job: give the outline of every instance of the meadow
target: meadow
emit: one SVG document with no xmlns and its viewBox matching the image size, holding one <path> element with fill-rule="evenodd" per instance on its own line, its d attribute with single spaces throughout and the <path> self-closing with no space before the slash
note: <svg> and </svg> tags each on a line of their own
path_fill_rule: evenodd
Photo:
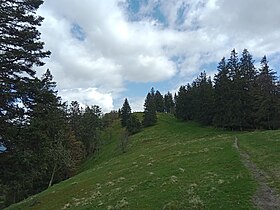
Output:
<svg viewBox="0 0 280 210">
<path fill-rule="evenodd" d="M 231 132 L 211 127 L 203 127 L 193 122 L 182 122 L 167 114 L 159 114 L 157 125 L 145 129 L 129 138 L 129 142 L 125 152 L 121 151 L 120 147 L 123 131 L 118 121 L 103 133 L 103 146 L 97 155 L 84 162 L 78 175 L 55 185 L 40 194 L 31 197 L 20 203 L 10 206 L 7 210 L 26 209 L 30 210 L 37 209 L 43 210 L 52 209 L 105 209 L 109 210 L 116 209 L 234 209 L 258 209 L 254 201 L 259 188 L 263 182 L 273 189 L 277 198 L 280 192 L 280 131 Z M 244 161 L 242 154 L 246 154 L 248 161 L 252 163 L 266 176 L 259 180 L 254 176 L 253 172 Z M 238 138 L 238 149 L 234 146 Z"/>
</svg>

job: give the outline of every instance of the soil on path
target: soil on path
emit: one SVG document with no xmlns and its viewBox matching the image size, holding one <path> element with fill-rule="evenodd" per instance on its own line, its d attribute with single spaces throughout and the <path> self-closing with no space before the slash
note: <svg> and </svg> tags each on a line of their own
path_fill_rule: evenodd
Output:
<svg viewBox="0 0 280 210">
<path fill-rule="evenodd" d="M 273 189 L 267 184 L 266 173 L 260 169 L 250 160 L 250 156 L 245 152 L 240 150 L 237 137 L 235 137 L 234 146 L 236 148 L 240 155 L 244 164 L 249 170 L 252 174 L 254 178 L 258 181 L 259 186 L 256 193 L 253 198 L 253 202 L 257 208 L 265 210 L 280 210 L 280 195 Z"/>
</svg>

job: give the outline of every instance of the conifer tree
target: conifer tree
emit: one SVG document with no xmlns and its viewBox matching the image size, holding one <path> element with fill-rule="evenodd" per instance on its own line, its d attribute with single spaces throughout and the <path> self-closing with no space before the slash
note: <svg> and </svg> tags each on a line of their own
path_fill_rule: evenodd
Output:
<svg viewBox="0 0 280 210">
<path fill-rule="evenodd" d="M 174 111 L 174 106 L 175 106 L 172 95 L 168 90 L 168 93 L 164 95 L 164 109 L 166 113 L 173 113 Z"/>
<path fill-rule="evenodd" d="M 175 116 L 179 119 L 185 120 L 189 120 L 192 119 L 192 114 L 191 103 L 190 92 L 191 87 L 188 83 L 186 90 L 186 86 L 181 86 L 176 96 L 176 103 Z"/>
<path fill-rule="evenodd" d="M 151 126 L 156 124 L 157 120 L 156 111 L 156 107 L 153 94 L 153 91 L 152 91 L 148 93 L 146 99 L 145 98 L 144 110 L 144 114 L 142 123 L 144 127 L 146 127 Z"/>
<path fill-rule="evenodd" d="M 131 115 L 131 108 L 130 106 L 127 98 L 126 97 L 123 105 L 120 111 L 121 123 L 122 127 L 126 127 L 129 119 L 130 119 Z"/>
<path fill-rule="evenodd" d="M 159 112 L 164 112 L 164 99 L 161 93 L 157 90 L 154 97 L 156 107 L 156 111 Z"/>
<path fill-rule="evenodd" d="M 2 125 L 0 129 L 1 138 L 8 152 L 11 148 L 9 142 L 16 138 L 16 137 L 10 134 L 18 132 L 12 129 L 18 129 L 15 124 L 19 125 L 19 119 L 24 120 L 25 111 L 26 111 L 25 107 L 18 106 L 19 101 L 25 104 L 29 102 L 29 98 L 26 94 L 31 91 L 33 85 L 35 72 L 31 67 L 43 65 L 42 59 L 49 56 L 50 52 L 42 50 L 44 43 L 40 41 L 40 34 L 36 27 L 42 23 L 43 18 L 34 14 L 36 11 L 43 2 L 44 1 L 1 0 L 0 5 L 0 29 L 1 33 L 0 40 L 0 52 L 1 50 L 0 63 L 1 72 L 0 77 L 0 124 Z"/>
<path fill-rule="evenodd" d="M 210 77 L 207 78 L 206 72 L 204 70 L 196 80 L 195 85 L 193 88 L 195 90 L 195 94 L 193 96 L 193 101 L 194 119 L 201 123 L 205 125 L 209 125 L 212 123 L 213 117 L 213 112 L 214 98 L 212 82 Z"/>
<path fill-rule="evenodd" d="M 228 126 L 230 119 L 228 108 L 230 101 L 230 95 L 231 81 L 229 77 L 229 72 L 228 70 L 226 61 L 224 57 L 223 57 L 219 63 L 217 67 L 218 73 L 215 75 L 214 80 L 215 85 L 214 86 L 214 101 L 215 99 L 214 106 L 214 114 L 213 123 L 215 126 L 222 127 L 228 127 Z"/>
<path fill-rule="evenodd" d="M 254 117 L 255 113 L 254 106 L 256 98 L 255 97 L 255 91 L 256 87 L 255 83 L 256 75 L 256 70 L 252 56 L 247 49 L 244 49 L 241 56 L 239 65 L 240 71 L 240 77 L 237 83 L 237 81 L 236 80 L 236 84 L 238 87 L 239 98 L 241 102 L 241 111 L 240 113 L 241 129 L 248 128 L 254 128 L 255 126 L 255 122 Z"/>
<path fill-rule="evenodd" d="M 132 114 L 128 120 L 127 122 L 127 126 L 126 128 L 129 134 L 132 135 L 140 131 L 141 129 L 141 123 L 137 117 L 136 115 Z"/>
<path fill-rule="evenodd" d="M 272 71 L 269 67 L 268 62 L 266 56 L 264 56 L 261 61 L 260 73 L 257 77 L 257 89 L 258 87 L 257 102 L 258 106 L 257 111 L 257 121 L 260 127 L 263 128 L 270 129 L 274 129 L 278 127 L 279 125 L 278 120 L 279 122 L 279 107 L 278 109 L 279 101 L 279 96 L 277 93 L 277 84 L 276 75 L 275 77 L 276 72 Z"/>
</svg>

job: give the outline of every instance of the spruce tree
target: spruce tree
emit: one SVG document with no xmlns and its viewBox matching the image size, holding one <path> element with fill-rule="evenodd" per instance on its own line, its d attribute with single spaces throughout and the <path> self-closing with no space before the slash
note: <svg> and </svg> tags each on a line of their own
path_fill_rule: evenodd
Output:
<svg viewBox="0 0 280 210">
<path fill-rule="evenodd" d="M 175 99 L 176 104 L 175 115 L 178 119 L 187 120 L 188 120 L 188 118 L 185 113 L 189 110 L 186 107 L 187 91 L 185 86 L 180 86 L 179 90 L 175 98 L 176 100 Z"/>
<path fill-rule="evenodd" d="M 164 99 L 161 93 L 157 90 L 154 97 L 156 107 L 156 111 L 159 112 L 164 112 Z"/>
<path fill-rule="evenodd" d="M 166 113 L 174 113 L 174 106 L 175 106 L 172 95 L 168 90 L 168 93 L 164 95 L 164 109 Z"/>
<path fill-rule="evenodd" d="M 126 127 L 127 125 L 127 123 L 131 116 L 131 108 L 130 106 L 127 98 L 126 97 L 123 105 L 120 111 L 121 123 L 122 127 Z"/>
<path fill-rule="evenodd" d="M 129 134 L 132 135 L 140 131 L 141 129 L 141 123 L 137 117 L 136 115 L 131 115 L 127 122 L 127 126 L 126 128 Z"/>
<path fill-rule="evenodd" d="M 215 76 L 214 79 L 215 84 L 214 87 L 214 113 L 213 124 L 216 126 L 221 127 L 225 127 L 225 128 L 229 127 L 230 118 L 230 114 L 228 109 L 231 98 L 230 92 L 231 86 L 231 81 L 229 76 L 229 72 L 225 58 L 223 57 L 219 63 L 217 68 L 218 72 Z"/>
<path fill-rule="evenodd" d="M 152 91 L 148 93 L 146 99 L 145 98 L 144 110 L 144 114 L 142 123 L 144 127 L 146 127 L 151 126 L 156 124 L 157 120 L 156 111 L 156 107 L 154 99 L 153 93 Z"/>
<path fill-rule="evenodd" d="M 197 84 L 192 88 L 195 90 L 195 94 L 193 96 L 193 101 L 194 119 L 201 123 L 205 125 L 209 125 L 212 123 L 213 117 L 213 111 L 214 99 L 212 82 L 210 77 L 207 78 L 206 72 L 204 70 L 196 80 L 195 84 Z"/>
<path fill-rule="evenodd" d="M 1 53 L 0 60 L 0 115 L 0 133 L 1 141 L 7 149 L 6 152 L 13 150 L 16 146 L 16 141 L 18 132 L 22 124 L 26 123 L 26 111 L 31 111 L 23 106 L 31 102 L 28 93 L 32 92 L 33 87 L 36 82 L 35 75 L 34 66 L 41 66 L 45 64 L 41 60 L 50 55 L 50 51 L 44 51 L 43 48 L 44 43 L 40 41 L 40 34 L 37 28 L 41 23 L 43 18 L 35 14 L 36 11 L 43 2 L 44 1 L 2 0 L 0 3 L 0 29 L 1 33 L 0 40 L 0 49 Z"/>
<path fill-rule="evenodd" d="M 270 129 L 274 129 L 278 127 L 279 113 L 279 108 L 278 107 L 279 103 L 279 99 L 277 91 L 277 84 L 276 75 L 275 77 L 276 72 L 272 71 L 269 67 L 269 65 L 266 56 L 264 56 L 261 61 L 260 73 L 257 77 L 257 89 L 258 87 L 257 102 L 258 105 L 257 110 L 257 121 L 260 127 L 263 128 Z"/>
<path fill-rule="evenodd" d="M 256 70 L 252 56 L 247 49 L 244 49 L 241 56 L 239 65 L 240 71 L 240 77 L 238 83 L 237 82 L 239 92 L 239 96 L 241 103 L 241 108 L 240 117 L 241 125 L 242 129 L 247 128 L 254 128 L 255 126 L 255 112 L 254 107 L 256 98 L 255 95 L 255 91 L 256 87 L 255 83 L 256 75 Z"/>
</svg>

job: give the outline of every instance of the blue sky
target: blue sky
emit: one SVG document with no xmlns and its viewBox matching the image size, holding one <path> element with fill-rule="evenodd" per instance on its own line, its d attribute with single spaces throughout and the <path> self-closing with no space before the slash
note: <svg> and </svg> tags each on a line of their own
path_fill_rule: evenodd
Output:
<svg viewBox="0 0 280 210">
<path fill-rule="evenodd" d="M 100 1 L 96 0 L 86 0 L 82 2 L 78 0 L 47 0 L 39 10 L 39 14 L 46 18 L 41 28 L 42 39 L 45 43 L 45 48 L 52 52 L 52 56 L 46 60 L 46 65 L 38 70 L 38 74 L 42 74 L 49 67 L 58 85 L 59 94 L 63 99 L 68 101 L 77 100 L 83 105 L 91 105 L 95 104 L 101 106 L 104 112 L 119 108 L 127 96 L 134 111 L 142 110 L 145 97 L 148 91 L 153 87 L 164 94 L 168 91 L 175 92 L 179 86 L 192 81 L 200 72 L 205 70 L 210 76 L 214 75 L 217 64 L 223 56 L 228 57 L 230 52 L 234 47 L 240 54 L 244 48 L 248 49 L 256 61 L 256 67 L 262 55 L 266 54 L 273 69 L 278 71 L 280 64 L 280 21 L 280 5 L 278 0 L 263 1 L 259 0 L 237 0 L 233 1 L 215 0 L 115 0 Z"/>
</svg>

